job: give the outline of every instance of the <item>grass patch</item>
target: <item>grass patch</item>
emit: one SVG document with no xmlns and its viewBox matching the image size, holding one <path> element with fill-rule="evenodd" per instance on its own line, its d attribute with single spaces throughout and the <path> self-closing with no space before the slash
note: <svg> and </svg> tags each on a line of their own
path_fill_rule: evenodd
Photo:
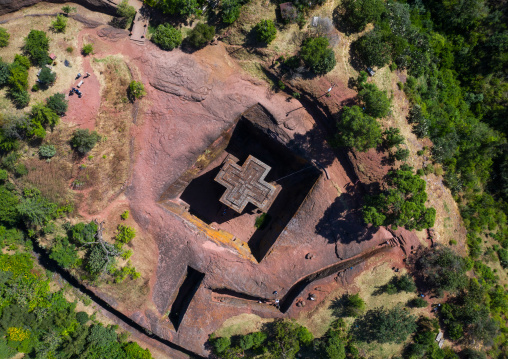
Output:
<svg viewBox="0 0 508 359">
<path fill-rule="evenodd" d="M 270 217 L 267 213 L 263 213 L 255 219 L 255 227 L 260 230 L 262 230 L 266 227 L 269 222 L 271 218 Z"/>
</svg>

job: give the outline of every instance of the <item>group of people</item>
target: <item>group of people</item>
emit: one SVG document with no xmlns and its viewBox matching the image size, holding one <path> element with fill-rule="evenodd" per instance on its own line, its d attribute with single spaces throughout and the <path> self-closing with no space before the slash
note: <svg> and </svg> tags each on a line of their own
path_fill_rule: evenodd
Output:
<svg viewBox="0 0 508 359">
<path fill-rule="evenodd" d="M 84 82 L 82 79 L 78 84 L 77 87 L 79 88 L 72 87 L 72 89 L 70 91 L 69 95 L 73 95 L 75 92 L 78 96 L 78 98 L 80 98 L 82 97 L 82 93 L 79 89 Z M 80 79 L 82 77 L 81 73 L 78 73 L 75 79 L 76 80 Z M 82 78 L 85 79 L 89 77 L 90 77 L 90 73 L 86 72 L 85 76 Z"/>
</svg>

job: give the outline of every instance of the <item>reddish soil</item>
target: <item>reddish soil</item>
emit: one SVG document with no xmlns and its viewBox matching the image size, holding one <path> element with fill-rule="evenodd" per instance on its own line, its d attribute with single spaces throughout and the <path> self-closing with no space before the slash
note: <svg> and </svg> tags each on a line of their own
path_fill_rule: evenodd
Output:
<svg viewBox="0 0 508 359">
<path fill-rule="evenodd" d="M 282 94 L 271 95 L 264 84 L 244 74 L 227 54 L 222 44 L 207 47 L 190 55 L 180 51 L 164 52 L 147 42 L 145 46 L 138 46 L 126 38 L 112 41 L 96 36 L 99 29 L 86 29 L 80 34 L 94 43 L 95 57 L 101 58 L 111 54 L 122 54 L 130 67 L 138 69 L 147 92 L 131 131 L 134 142 L 132 176 L 127 185 L 126 194 L 133 218 L 141 230 L 151 235 L 144 239 L 150 248 L 154 243 L 158 249 L 158 260 L 146 252 L 146 273 L 153 273 L 148 284 L 150 289 L 137 308 L 121 302 L 114 292 L 106 294 L 103 288 L 95 290 L 113 305 L 156 334 L 200 354 L 207 354 L 204 345 L 209 334 L 218 328 L 229 317 L 243 313 L 254 313 L 263 317 L 274 317 L 273 307 L 255 302 L 219 301 L 211 290 L 223 288 L 246 295 L 270 300 L 283 297 L 298 280 L 340 260 L 350 258 L 386 242 L 393 236 L 385 230 L 374 231 L 364 226 L 359 213 L 361 198 L 348 173 L 352 173 L 351 164 L 339 156 L 340 162 L 325 140 L 326 134 L 297 100 L 286 101 L 287 96 Z M 319 163 L 328 173 L 319 179 L 312 193 L 284 230 L 268 255 L 258 265 L 241 258 L 230 249 L 216 245 L 178 217 L 159 206 L 157 202 L 166 188 L 186 170 L 237 116 L 258 102 L 269 111 L 291 139 L 289 146 L 298 150 L 300 154 Z M 167 319 L 167 313 L 177 293 L 187 265 L 205 274 L 204 280 L 193 298 L 177 333 Z M 332 98 L 335 104 L 349 99 L 355 94 L 342 84 L 337 84 Z M 69 118 L 87 129 L 94 117 L 78 122 L 77 110 Z M 83 89 L 99 88 L 93 75 Z M 297 316 L 300 309 L 295 307 L 296 301 L 286 315 Z M 90 97 L 84 92 L 83 100 L 96 102 L 97 91 Z M 108 218 L 109 208 L 116 208 L 116 204 L 112 203 L 98 218 Z M 401 259 L 402 251 L 394 249 L 389 255 Z M 322 80 L 323 93 L 330 86 Z M 312 260 L 304 259 L 307 253 L 313 254 Z M 333 281 L 333 276 L 320 281 Z M 85 60 L 85 72 L 90 64 Z M 363 269 L 359 264 L 355 271 Z"/>
</svg>

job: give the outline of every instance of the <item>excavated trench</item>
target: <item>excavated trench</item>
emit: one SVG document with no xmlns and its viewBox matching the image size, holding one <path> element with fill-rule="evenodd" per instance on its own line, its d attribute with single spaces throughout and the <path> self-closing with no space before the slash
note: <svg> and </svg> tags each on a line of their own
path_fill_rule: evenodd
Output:
<svg viewBox="0 0 508 359">
<path fill-rule="evenodd" d="M 121 321 L 139 333 L 157 341 L 165 345 L 174 350 L 176 350 L 188 355 L 192 358 L 204 358 L 191 351 L 158 336 L 148 331 L 147 329 L 140 325 L 124 314 L 110 306 L 106 301 L 102 299 L 86 286 L 82 284 L 74 277 L 65 270 L 60 267 L 54 260 L 50 259 L 46 251 L 35 241 L 34 243 L 33 249 L 40 265 L 50 271 L 58 274 L 62 279 L 86 295 L 97 305 L 114 316 Z"/>
</svg>

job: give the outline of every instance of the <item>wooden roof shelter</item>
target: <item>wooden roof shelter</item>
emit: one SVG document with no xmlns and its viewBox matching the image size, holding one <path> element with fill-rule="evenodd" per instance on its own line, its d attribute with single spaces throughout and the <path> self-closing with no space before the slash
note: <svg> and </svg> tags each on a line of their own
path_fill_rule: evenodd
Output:
<svg viewBox="0 0 508 359">
<path fill-rule="evenodd" d="M 261 210 L 266 212 L 272 204 L 282 187 L 272 185 L 264 180 L 271 168 L 267 165 L 256 158 L 250 155 L 242 166 L 237 165 L 238 160 L 235 156 L 229 155 L 226 159 L 224 164 L 214 180 L 227 188 L 219 201 L 241 214 L 249 201 Z"/>
</svg>

